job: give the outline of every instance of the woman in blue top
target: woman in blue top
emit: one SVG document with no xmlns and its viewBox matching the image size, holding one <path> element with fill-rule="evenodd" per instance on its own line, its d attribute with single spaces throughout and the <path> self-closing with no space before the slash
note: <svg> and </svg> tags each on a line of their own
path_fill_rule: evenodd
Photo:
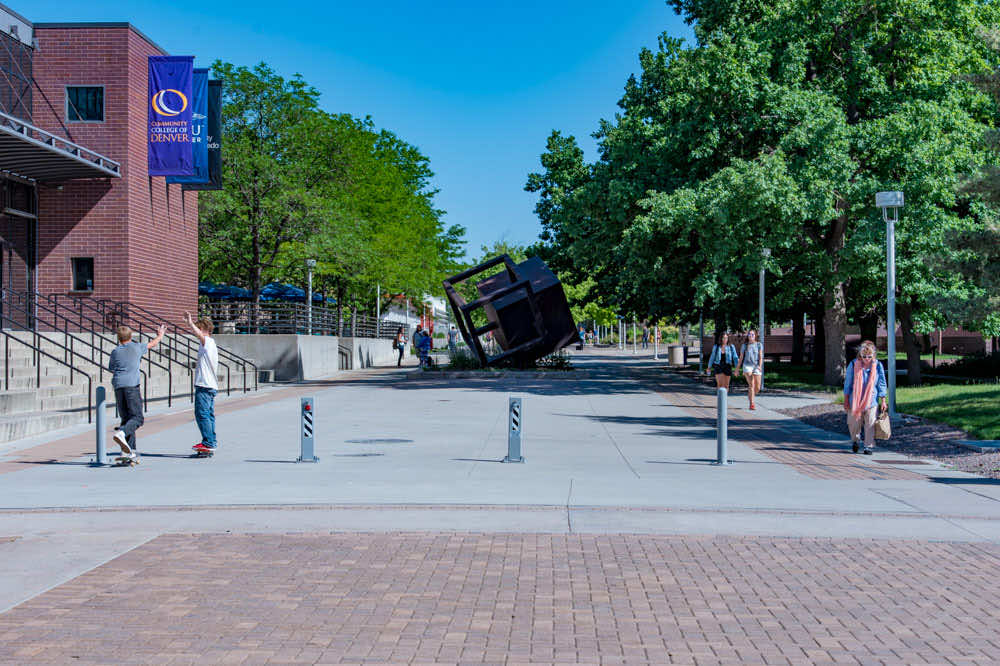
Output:
<svg viewBox="0 0 1000 666">
<path fill-rule="evenodd" d="M 763 355 L 762 343 L 758 342 L 756 331 L 750 329 L 746 335 L 746 340 L 741 348 L 739 365 L 748 384 L 749 404 L 749 410 L 755 410 L 754 396 L 761 391 Z"/>
<path fill-rule="evenodd" d="M 735 346 L 729 343 L 728 332 L 716 333 L 716 342 L 713 347 L 709 361 L 709 367 L 715 375 L 717 387 L 729 389 L 733 367 L 737 362 L 738 358 Z"/>
<path fill-rule="evenodd" d="M 844 392 L 844 408 L 847 415 L 847 421 L 852 443 L 852 452 L 857 453 L 859 446 L 858 439 L 863 426 L 865 442 L 864 454 L 871 455 L 874 444 L 874 425 L 876 418 L 876 401 L 884 412 L 887 408 L 887 386 L 885 372 L 880 362 L 875 359 L 876 353 L 875 345 L 870 341 L 864 341 L 859 348 L 857 358 L 851 361 L 845 373 Z"/>
</svg>

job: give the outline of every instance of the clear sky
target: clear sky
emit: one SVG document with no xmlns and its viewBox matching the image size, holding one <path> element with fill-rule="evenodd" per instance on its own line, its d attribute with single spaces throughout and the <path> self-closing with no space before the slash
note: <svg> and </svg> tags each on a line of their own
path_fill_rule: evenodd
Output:
<svg viewBox="0 0 1000 666">
<path fill-rule="evenodd" d="M 502 238 L 522 244 L 533 242 L 541 229 L 533 212 L 535 195 L 522 191 L 528 173 L 540 169 L 539 157 L 552 128 L 577 137 L 590 159 L 596 157 L 591 135 L 601 118 L 612 118 L 628 75 L 638 70 L 638 52 L 644 45 L 654 49 L 660 32 L 692 40 L 691 29 L 661 0 L 515 0 L 494 3 L 459 0 L 344 2 L 228 0 L 2 0 L 33 22 L 86 21 L 129 21 L 171 54 L 196 55 L 196 66 L 207 66 L 217 58 L 248 67 L 263 60 L 284 77 L 298 73 L 322 93 L 321 106 L 330 111 L 372 116 L 377 126 L 392 130 L 430 158 L 438 190 L 437 205 L 447 211 L 446 223 L 466 226 L 469 257 L 477 256 L 480 246 Z"/>
</svg>

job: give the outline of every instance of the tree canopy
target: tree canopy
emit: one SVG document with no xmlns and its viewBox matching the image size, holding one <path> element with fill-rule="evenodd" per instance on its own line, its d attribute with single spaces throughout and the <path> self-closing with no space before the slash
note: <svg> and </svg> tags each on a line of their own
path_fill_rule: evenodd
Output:
<svg viewBox="0 0 1000 666">
<path fill-rule="evenodd" d="M 640 317 L 663 316 L 692 321 L 703 311 L 719 325 L 737 328 L 755 317 L 757 272 L 763 266 L 770 272 L 768 313 L 786 319 L 809 313 L 822 322 L 826 348 L 820 351 L 829 384 L 842 380 L 845 364 L 844 337 L 849 315 L 856 320 L 884 308 L 885 226 L 874 204 L 875 191 L 904 190 L 907 200 L 897 227 L 897 301 L 912 377 L 920 377 L 916 333 L 947 323 L 952 315 L 940 304 L 972 298 L 984 288 L 975 270 L 953 270 L 974 249 L 955 240 L 973 238 L 996 222 L 989 204 L 966 186 L 970 174 L 998 163 L 984 138 L 997 121 L 997 103 L 973 79 L 995 73 L 999 61 L 982 30 L 1000 23 L 998 4 L 939 0 L 671 0 L 670 4 L 694 26 L 697 42 L 692 47 L 662 35 L 658 50 L 639 53 L 640 73 L 627 80 L 617 116 L 598 125 L 599 158 L 587 165 L 574 138 L 553 131 L 541 159 L 543 171 L 530 175 L 525 189 L 540 193 L 537 210 L 552 263 L 595 278 L 598 297 Z M 960 323 L 983 330 L 991 324 L 969 308 Z M 774 252 L 765 262 L 763 248 Z"/>
<path fill-rule="evenodd" d="M 377 283 L 386 291 L 417 295 L 439 292 L 441 277 L 458 269 L 465 230 L 459 225 L 444 227 L 443 212 L 435 207 L 429 159 L 413 146 L 386 129 L 378 129 L 371 120 L 323 111 L 319 106 L 319 93 L 297 75 L 287 80 L 262 63 L 251 69 L 217 61 L 212 70 L 223 82 L 224 190 L 202 193 L 200 200 L 200 271 L 202 278 L 249 287 L 257 300 L 262 286 L 271 280 L 305 281 L 305 258 L 317 259 L 313 282 L 318 290 L 332 290 L 340 302 L 353 297 L 374 295 Z"/>
</svg>

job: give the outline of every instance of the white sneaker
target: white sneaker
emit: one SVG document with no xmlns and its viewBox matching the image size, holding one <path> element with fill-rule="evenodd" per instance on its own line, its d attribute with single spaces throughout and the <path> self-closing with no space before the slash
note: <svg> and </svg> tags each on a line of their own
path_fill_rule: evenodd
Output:
<svg viewBox="0 0 1000 666">
<path fill-rule="evenodd" d="M 127 441 L 127 437 L 123 431 L 117 430 L 113 435 L 113 439 L 120 447 L 123 453 L 129 456 L 134 455 Z"/>
</svg>

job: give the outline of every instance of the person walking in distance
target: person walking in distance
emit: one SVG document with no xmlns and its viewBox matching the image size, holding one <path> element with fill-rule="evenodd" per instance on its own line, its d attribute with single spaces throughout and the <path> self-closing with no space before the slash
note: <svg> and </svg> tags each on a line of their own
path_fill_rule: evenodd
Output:
<svg viewBox="0 0 1000 666">
<path fill-rule="evenodd" d="M 218 352 L 216 344 L 211 335 L 213 325 L 210 319 L 201 318 L 194 322 L 190 313 L 185 312 L 187 323 L 200 342 L 195 381 L 195 403 L 194 407 L 195 419 L 202 437 L 201 441 L 192 447 L 198 453 L 212 453 L 217 447 L 215 425 L 214 402 L 218 389 Z"/>
<path fill-rule="evenodd" d="M 754 396 L 760 392 L 762 380 L 763 348 L 762 343 L 757 341 L 757 336 L 755 330 L 749 330 L 746 335 L 746 339 L 741 348 L 739 366 L 748 384 L 749 404 L 749 410 L 755 410 Z"/>
<path fill-rule="evenodd" d="M 457 348 L 458 332 L 455 326 L 451 325 L 447 335 L 447 340 L 449 351 L 453 354 L 457 352 Z"/>
<path fill-rule="evenodd" d="M 709 367 L 714 374 L 718 388 L 729 389 L 734 365 L 736 365 L 738 358 L 735 346 L 729 343 L 728 332 L 716 333 L 716 341 L 713 347 L 709 361 Z"/>
<path fill-rule="evenodd" d="M 394 346 L 398 351 L 397 367 L 400 367 L 406 347 L 406 337 L 404 331 L 404 326 L 399 326 L 394 341 Z"/>
<path fill-rule="evenodd" d="M 648 324 L 644 323 L 642 329 L 642 338 L 641 336 L 642 348 L 643 350 L 647 350 L 649 345 L 650 337 L 650 332 Z"/>
<path fill-rule="evenodd" d="M 132 330 L 127 326 L 122 325 L 117 328 L 116 333 L 119 344 L 110 354 L 108 368 L 112 375 L 112 385 L 114 390 L 117 409 L 121 419 L 121 426 L 113 433 L 113 440 L 119 445 L 124 457 L 135 460 L 136 456 L 135 431 L 144 424 L 143 408 L 140 390 L 140 364 L 142 356 L 162 341 L 166 329 L 165 325 L 160 325 L 157 330 L 157 336 L 148 343 L 132 342 Z"/>
<path fill-rule="evenodd" d="M 880 362 L 876 360 L 876 349 L 874 343 L 866 340 L 860 345 L 856 359 L 852 360 L 846 369 L 844 385 L 844 407 L 852 443 L 852 452 L 857 453 L 859 449 L 859 441 L 862 429 L 864 436 L 864 455 L 871 455 L 874 447 L 874 428 L 877 402 L 883 412 L 887 410 L 887 384 L 885 372 Z"/>
</svg>

